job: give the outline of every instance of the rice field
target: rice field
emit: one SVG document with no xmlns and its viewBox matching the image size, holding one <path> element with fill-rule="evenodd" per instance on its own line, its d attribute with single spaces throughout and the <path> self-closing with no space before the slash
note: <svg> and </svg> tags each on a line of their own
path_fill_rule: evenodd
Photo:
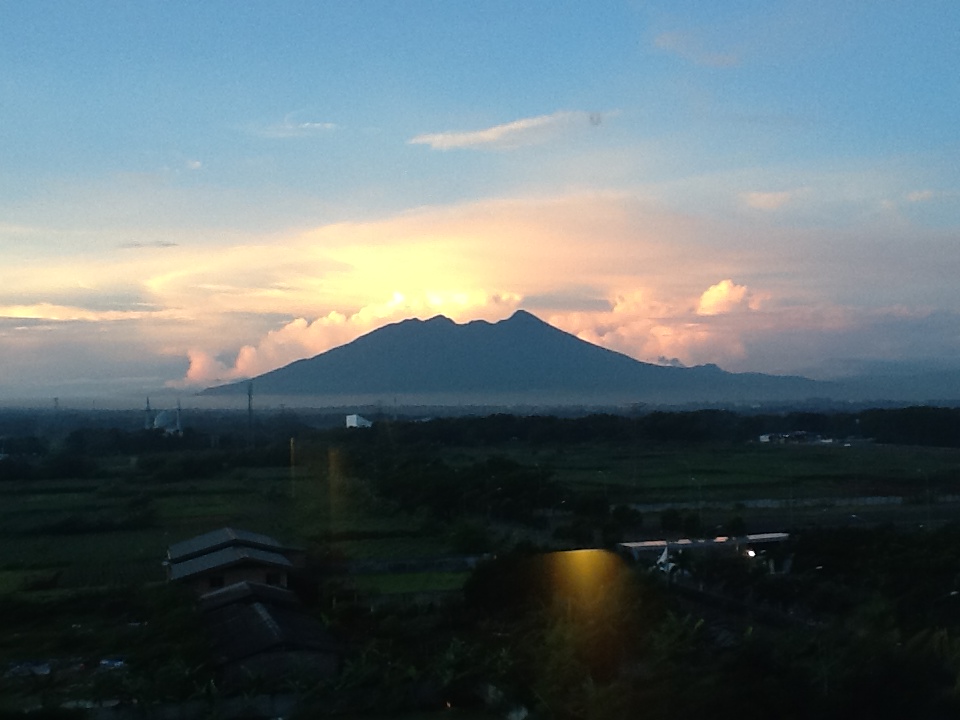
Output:
<svg viewBox="0 0 960 720">
<path fill-rule="evenodd" d="M 346 559 L 424 557 L 448 554 L 444 530 L 422 516 L 400 512 L 376 497 L 362 479 L 304 468 L 244 468 L 207 478 L 185 478 L 164 482 L 150 482 L 114 471 L 100 479 L 64 479 L 0 483 L 0 596 L 23 591 L 127 585 L 163 580 L 162 561 L 168 544 L 219 527 L 231 525 L 270 534 L 296 545 L 322 544 Z M 535 448 L 516 443 L 483 449 L 443 448 L 437 451 L 451 465 L 473 462 L 485 456 L 504 455 L 525 465 L 551 469 L 557 482 L 575 489 L 606 493 L 611 503 L 740 501 L 757 498 L 804 498 L 918 493 L 932 484 L 944 493 L 960 475 L 960 450 L 864 445 L 849 447 L 834 445 L 665 448 L 594 444 Z"/>
</svg>

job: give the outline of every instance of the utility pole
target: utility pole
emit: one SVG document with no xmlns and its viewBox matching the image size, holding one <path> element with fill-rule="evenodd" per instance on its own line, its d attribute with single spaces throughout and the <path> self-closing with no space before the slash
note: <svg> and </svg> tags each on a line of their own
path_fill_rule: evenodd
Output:
<svg viewBox="0 0 960 720">
<path fill-rule="evenodd" d="M 248 447 L 252 449 L 254 442 L 253 411 L 253 384 L 252 380 L 248 382 L 247 391 L 247 396 L 248 402 L 247 406 L 248 424 Z"/>
<path fill-rule="evenodd" d="M 295 497 L 295 438 L 291 437 L 289 441 L 290 463 L 291 498 Z"/>
</svg>

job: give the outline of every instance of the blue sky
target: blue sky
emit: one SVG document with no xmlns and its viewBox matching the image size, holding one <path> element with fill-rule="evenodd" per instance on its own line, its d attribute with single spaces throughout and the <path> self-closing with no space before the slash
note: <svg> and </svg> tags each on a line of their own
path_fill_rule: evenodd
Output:
<svg viewBox="0 0 960 720">
<path fill-rule="evenodd" d="M 960 139 L 960 83 L 956 2 L 606 2 L 110 3 L 0 3 L 0 355 L 3 398 L 115 394 L 166 387 L 176 392 L 261 372 L 333 347 L 389 322 L 412 316 L 497 320 L 522 307 L 585 339 L 647 361 L 714 362 L 725 368 L 828 377 L 889 363 L 954 365 L 960 346 Z"/>
</svg>

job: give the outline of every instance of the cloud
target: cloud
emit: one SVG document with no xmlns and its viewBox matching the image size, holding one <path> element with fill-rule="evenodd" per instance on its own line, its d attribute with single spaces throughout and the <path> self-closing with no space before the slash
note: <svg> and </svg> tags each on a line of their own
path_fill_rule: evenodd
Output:
<svg viewBox="0 0 960 720">
<path fill-rule="evenodd" d="M 161 387 L 167 378 L 182 374 L 186 365 L 184 356 L 165 353 L 145 335 L 139 322 L 102 322 L 87 319 L 79 321 L 63 321 L 0 320 L 0 364 L 4 369 L 0 390 L 6 399 L 60 395 L 75 398 L 79 396 L 95 397 L 99 408 L 122 393 L 130 391 L 141 398 L 145 388 Z"/>
<path fill-rule="evenodd" d="M 930 189 L 923 189 L 910 192 L 905 195 L 905 199 L 911 203 L 922 203 L 943 198 L 955 197 L 960 193 L 945 191 L 938 191 Z"/>
<path fill-rule="evenodd" d="M 707 225 L 696 218 L 671 212 L 651 200 L 621 193 L 585 193 L 553 197 L 486 200 L 450 206 L 420 208 L 378 221 L 331 224 L 282 239 L 283 253 L 273 245 L 238 247 L 184 260 L 164 274 L 155 273 L 147 284 L 156 295 L 209 319 L 204 336 L 194 332 L 190 355 L 198 358 L 186 380 L 198 384 L 255 375 L 324 351 L 392 321 L 443 314 L 461 322 L 475 318 L 500 319 L 517 307 L 528 307 L 549 322 L 588 341 L 651 363 L 663 356 L 689 365 L 713 362 L 732 369 L 793 370 L 794 357 L 784 353 L 768 366 L 751 364 L 763 342 L 775 347 L 790 332 L 833 332 L 835 328 L 851 327 L 850 312 L 838 310 L 837 293 L 854 279 L 850 263 L 836 261 L 838 247 L 860 259 L 856 276 L 874 273 L 863 242 L 877 243 L 876 236 L 843 240 L 830 233 L 800 249 L 807 234 L 718 222 Z M 256 332 L 250 324 L 220 319 L 224 312 L 289 314 L 287 320 Z M 896 295 L 901 285 L 879 283 L 871 303 Z M 227 351 L 232 359 L 219 368 L 209 358 L 223 358 Z"/>
<path fill-rule="evenodd" d="M 454 131 L 419 135 L 409 140 L 409 144 L 427 145 L 433 149 L 442 150 L 482 147 L 490 147 L 498 149 L 510 149 L 543 142 L 554 134 L 579 126 L 598 125 L 602 123 L 604 115 L 600 113 L 590 113 L 582 111 L 559 111 L 551 114 L 525 118 L 480 130 L 460 132 Z"/>
<path fill-rule="evenodd" d="M 749 207 L 755 209 L 768 211 L 777 210 L 790 202 L 795 197 L 795 193 L 790 191 L 765 192 L 761 191 L 753 191 L 741 193 L 740 197 L 743 203 Z"/>
<path fill-rule="evenodd" d="M 0 306 L 0 318 L 41 320 L 52 321 L 77 321 L 100 322 L 120 320 L 132 320 L 142 318 L 145 313 L 116 310 L 98 311 L 85 308 L 57 305 L 49 303 L 38 303 L 31 305 L 14 305 Z"/>
<path fill-rule="evenodd" d="M 570 311 L 584 310 L 588 311 L 599 310 L 607 310 L 611 308 L 610 300 L 595 288 L 563 288 L 553 292 L 524 296 L 524 307 L 530 310 L 557 311 L 561 310 Z"/>
<path fill-rule="evenodd" d="M 730 67 L 739 65 L 740 61 L 738 55 L 731 53 L 721 53 L 711 52 L 705 49 L 701 41 L 691 34 L 676 32 L 663 32 L 654 39 L 654 44 L 657 48 L 674 54 L 697 65 L 713 67 Z"/>
<path fill-rule="evenodd" d="M 127 228 L 87 233 L 99 248 L 58 257 L 29 257 L 0 269 L 0 307 L 19 327 L 18 348 L 30 334 L 63 335 L 66 324 L 82 326 L 91 337 L 102 337 L 100 362 L 110 364 L 119 345 L 179 360 L 177 378 L 194 386 L 251 376 L 329 349 L 392 321 L 443 314 L 456 320 L 501 319 L 518 307 L 527 307 L 547 321 L 586 340 L 650 363 L 673 357 L 687 366 L 711 362 L 736 370 L 792 371 L 813 365 L 867 322 L 868 308 L 925 305 L 958 309 L 953 281 L 960 269 L 952 233 L 882 226 L 866 230 L 791 228 L 774 224 L 768 215 L 747 213 L 732 220 L 676 211 L 635 189 L 629 192 L 574 192 L 556 195 L 495 198 L 449 205 L 421 207 L 375 219 L 261 233 L 187 233 L 180 248 L 168 246 L 169 229 L 133 235 L 141 252 L 117 252 L 117 247 L 132 236 Z M 861 347 L 893 342 L 870 328 L 861 332 Z M 48 237 L 66 247 L 76 235 L 52 229 Z M 738 181 L 733 187 L 763 187 L 763 183 Z M 799 336 L 822 339 L 820 344 L 795 342 Z M 97 296 L 111 302 L 92 305 Z"/>
<path fill-rule="evenodd" d="M 381 303 L 366 306 L 349 315 L 334 311 L 312 321 L 297 318 L 268 333 L 255 344 L 243 345 L 231 366 L 216 359 L 210 352 L 195 347 L 189 351 L 189 367 L 184 379 L 170 384 L 178 387 L 207 385 L 252 377 L 303 358 L 316 355 L 349 342 L 384 325 L 412 317 L 429 318 L 441 313 L 460 321 L 482 318 L 496 320 L 518 308 L 520 297 L 507 294 L 492 295 L 460 293 L 445 296 L 437 293 L 426 293 L 418 297 L 409 297 L 395 292 L 392 297 Z"/>
<path fill-rule="evenodd" d="M 706 289 L 700 297 L 696 311 L 697 315 L 716 315 L 728 313 L 741 308 L 756 309 L 759 305 L 759 298 L 752 295 L 747 287 L 742 285 L 736 285 L 731 279 L 726 279 Z"/>
<path fill-rule="evenodd" d="M 304 120 L 297 117 L 303 113 L 290 113 L 280 122 L 257 128 L 253 132 L 261 137 L 274 138 L 290 138 L 307 137 L 326 134 L 339 129 L 338 125 L 332 122 L 312 120 Z"/>
<path fill-rule="evenodd" d="M 157 240 L 155 241 L 142 242 L 136 241 L 124 243 L 119 246 L 122 249 L 141 249 L 158 248 L 158 249 L 179 247 L 179 244 L 175 242 L 166 240 Z"/>
<path fill-rule="evenodd" d="M 743 360 L 745 353 L 741 330 L 736 325 L 716 323 L 715 318 L 696 316 L 690 309 L 696 302 L 696 297 L 670 297 L 655 288 L 636 288 L 615 294 L 611 299 L 609 310 L 593 312 L 555 313 L 546 317 L 547 321 L 588 342 L 625 354 L 641 361 L 664 365 L 663 358 L 671 358 L 670 364 L 694 365 L 712 361 L 727 367 Z"/>
</svg>

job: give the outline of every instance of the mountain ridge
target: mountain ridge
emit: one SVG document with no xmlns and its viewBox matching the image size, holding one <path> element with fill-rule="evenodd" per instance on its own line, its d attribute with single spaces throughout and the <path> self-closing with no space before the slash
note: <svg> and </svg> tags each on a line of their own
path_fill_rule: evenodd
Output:
<svg viewBox="0 0 960 720">
<path fill-rule="evenodd" d="M 425 320 L 410 318 L 385 326 L 311 358 L 302 359 L 251 379 L 259 394 L 277 395 L 466 394 L 473 396 L 509 394 L 549 403 L 557 397 L 622 398 L 623 402 L 741 402 L 798 400 L 824 393 L 826 384 L 796 376 L 776 376 L 757 373 L 732 374 L 713 365 L 684 368 L 645 363 L 618 352 L 591 344 L 547 323 L 527 311 L 518 310 L 508 318 L 495 322 L 475 320 L 459 324 L 441 314 Z M 250 380 L 207 388 L 201 395 L 223 395 L 246 393 Z"/>
</svg>

